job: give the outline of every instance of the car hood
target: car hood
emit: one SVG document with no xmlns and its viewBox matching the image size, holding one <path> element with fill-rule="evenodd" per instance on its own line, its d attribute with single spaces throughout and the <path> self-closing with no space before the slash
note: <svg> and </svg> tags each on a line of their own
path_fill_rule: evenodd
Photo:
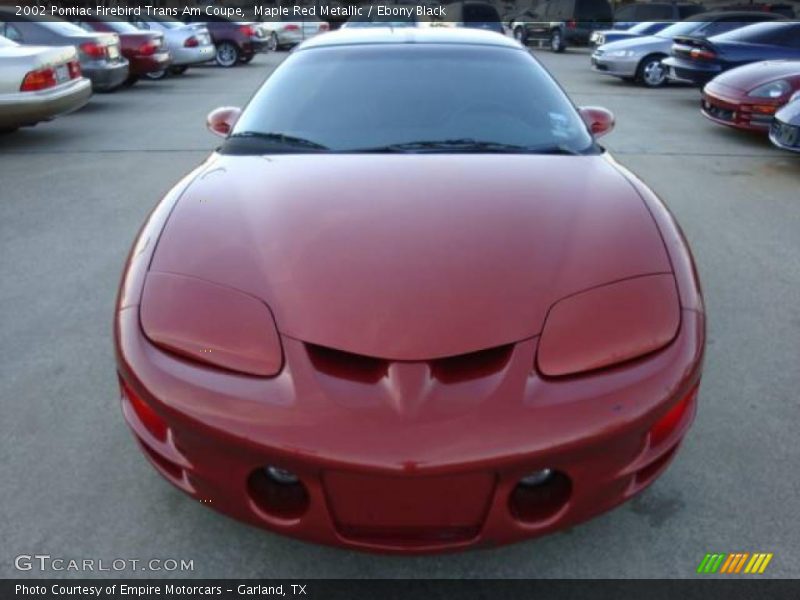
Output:
<svg viewBox="0 0 800 600">
<path fill-rule="evenodd" d="M 177 202 L 157 246 L 150 270 L 188 275 L 235 288 L 262 299 L 272 310 L 280 333 L 296 339 L 358 354 L 398 360 L 424 360 L 466 353 L 519 341 L 537 335 L 553 302 L 579 290 L 634 276 L 671 270 L 661 237 L 642 199 L 609 158 L 601 156 L 461 155 L 333 155 L 303 154 L 260 157 L 214 156 Z"/>
<path fill-rule="evenodd" d="M 794 88 L 800 87 L 800 60 L 777 60 L 773 61 L 763 61 L 742 66 L 723 73 L 716 77 L 714 82 L 741 91 L 749 91 L 767 83 L 780 79 L 785 79 L 795 82 Z"/>
<path fill-rule="evenodd" d="M 639 53 L 648 53 L 658 51 L 668 53 L 672 43 L 672 39 L 655 36 L 641 36 L 628 39 L 616 40 L 603 45 L 601 49 L 607 52 L 619 50 L 630 50 Z"/>
</svg>

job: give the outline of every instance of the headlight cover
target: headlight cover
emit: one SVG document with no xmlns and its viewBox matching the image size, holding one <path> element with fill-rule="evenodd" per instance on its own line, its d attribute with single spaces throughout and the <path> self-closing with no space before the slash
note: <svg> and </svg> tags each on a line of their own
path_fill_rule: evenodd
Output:
<svg viewBox="0 0 800 600">
<path fill-rule="evenodd" d="M 680 307 L 676 284 L 671 273 L 637 277 L 598 287 L 564 298 L 553 305 L 547 315 L 538 346 L 537 363 L 539 371 L 546 376 L 556 377 L 583 373 L 621 363 L 663 348 L 674 339 L 680 325 Z"/>
<path fill-rule="evenodd" d="M 279 336 L 270 309 L 257 298 L 236 290 L 199 279 L 175 274 L 151 271 L 147 274 L 140 309 L 141 327 L 149 340 L 161 348 L 197 361 L 245 374 L 267 377 L 276 375 L 281 370 L 283 359 Z"/>
<path fill-rule="evenodd" d="M 778 80 L 762 85 L 748 92 L 748 97 L 769 98 L 773 99 L 778 98 L 788 93 L 791 89 L 791 85 L 786 80 Z"/>
<path fill-rule="evenodd" d="M 623 58 L 626 57 L 631 57 L 635 55 L 635 52 L 631 50 L 616 50 L 607 52 L 607 56 Z"/>
</svg>

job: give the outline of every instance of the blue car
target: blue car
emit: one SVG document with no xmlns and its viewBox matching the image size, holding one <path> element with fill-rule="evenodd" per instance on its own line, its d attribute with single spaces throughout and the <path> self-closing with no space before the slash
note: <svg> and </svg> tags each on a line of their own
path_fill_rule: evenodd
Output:
<svg viewBox="0 0 800 600">
<path fill-rule="evenodd" d="M 638 37 L 654 35 L 673 23 L 666 21 L 650 21 L 648 22 L 640 22 L 625 30 L 615 29 L 595 31 L 590 35 L 590 45 L 594 47 L 598 47 L 606 43 Z"/>
<path fill-rule="evenodd" d="M 675 36 L 670 57 L 661 62 L 668 70 L 668 76 L 670 80 L 686 82 L 700 86 L 704 85 L 719 74 L 732 68 L 758 61 L 785 59 L 800 59 L 800 23 L 783 21 L 758 23 L 705 39 L 688 36 Z"/>
</svg>

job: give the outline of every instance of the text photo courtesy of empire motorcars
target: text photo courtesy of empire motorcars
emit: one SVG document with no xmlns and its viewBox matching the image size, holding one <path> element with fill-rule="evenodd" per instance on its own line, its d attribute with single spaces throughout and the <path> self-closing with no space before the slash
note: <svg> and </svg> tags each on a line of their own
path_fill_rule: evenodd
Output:
<svg viewBox="0 0 800 600">
<path fill-rule="evenodd" d="M 355 597 L 524 597 L 532 579 L 556 596 L 642 595 L 641 587 L 606 588 L 601 580 L 651 580 L 655 595 L 796 597 L 800 563 L 800 441 L 800 19 L 800 1 L 621 2 L 605 0 L 410 1 L 0 2 L 0 507 L 0 597 Z"/>
</svg>

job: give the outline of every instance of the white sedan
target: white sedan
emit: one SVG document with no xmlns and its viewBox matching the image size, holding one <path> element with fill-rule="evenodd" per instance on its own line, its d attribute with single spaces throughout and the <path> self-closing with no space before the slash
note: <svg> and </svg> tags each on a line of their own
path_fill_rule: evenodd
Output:
<svg viewBox="0 0 800 600">
<path fill-rule="evenodd" d="M 91 82 L 82 76 L 75 47 L 23 46 L 0 36 L 0 132 L 12 131 L 22 126 L 33 125 L 79 109 L 87 103 L 92 93 Z"/>
</svg>

